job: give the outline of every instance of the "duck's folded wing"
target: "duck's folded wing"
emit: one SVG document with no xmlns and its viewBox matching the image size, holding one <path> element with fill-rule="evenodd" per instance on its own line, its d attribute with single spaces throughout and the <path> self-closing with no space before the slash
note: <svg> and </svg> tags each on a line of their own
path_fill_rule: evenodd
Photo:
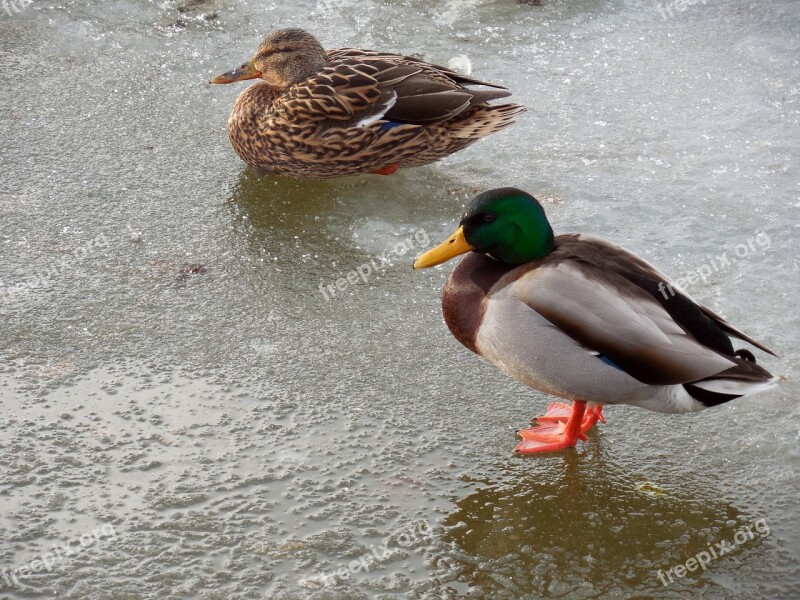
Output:
<svg viewBox="0 0 800 600">
<path fill-rule="evenodd" d="M 774 352 L 729 323 L 721 316 L 699 302 L 672 282 L 668 276 L 651 264 L 625 249 L 594 237 L 583 235 L 568 234 L 561 237 L 564 241 L 558 251 L 572 259 L 591 264 L 605 272 L 613 271 L 621 275 L 629 281 L 646 291 L 662 305 L 676 321 L 704 344 L 730 355 L 733 351 L 728 335 L 738 338 L 774 356 Z"/>
<path fill-rule="evenodd" d="M 358 68 L 344 63 L 340 63 L 329 67 L 302 83 L 291 88 L 282 101 L 276 105 L 275 116 L 287 122 L 316 122 L 323 126 L 353 127 L 370 125 L 383 118 L 386 113 L 397 101 L 397 96 L 390 86 L 383 85 L 372 74 L 373 69 Z"/>
<path fill-rule="evenodd" d="M 523 275 L 515 284 L 516 294 L 519 299 L 585 348 L 612 363 L 637 380 L 650 385 L 668 385 L 694 382 L 717 374 L 737 365 L 734 361 L 705 346 L 678 324 L 653 296 L 618 273 L 599 269 L 594 265 L 576 261 L 566 260 L 543 265 Z"/>
<path fill-rule="evenodd" d="M 422 125 L 450 119 L 475 104 L 511 95 L 505 90 L 469 90 L 446 78 L 434 78 L 422 66 L 411 64 L 397 64 L 376 60 L 368 63 L 353 59 L 346 59 L 332 63 L 318 74 L 292 89 L 277 109 L 279 116 L 288 121 L 301 120 L 318 122 L 323 125 L 346 127 L 369 126 L 382 119 L 396 123 Z"/>
<path fill-rule="evenodd" d="M 440 79 L 447 79 L 461 85 L 477 85 L 495 88 L 501 90 L 507 90 L 504 86 L 480 80 L 464 75 L 445 66 L 429 63 L 417 58 L 398 54 L 371 50 L 352 48 L 339 48 L 328 51 L 329 60 L 335 61 L 352 58 L 370 61 L 386 61 L 394 64 L 401 63 L 413 65 L 429 72 L 433 76 Z"/>
</svg>

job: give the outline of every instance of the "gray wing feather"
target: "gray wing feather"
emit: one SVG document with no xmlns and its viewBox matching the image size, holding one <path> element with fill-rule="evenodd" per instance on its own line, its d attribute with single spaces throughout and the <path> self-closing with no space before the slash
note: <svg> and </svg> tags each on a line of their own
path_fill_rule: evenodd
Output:
<svg viewBox="0 0 800 600">
<path fill-rule="evenodd" d="M 692 382 L 714 375 L 734 366 L 735 362 L 704 346 L 677 324 L 658 302 L 645 292 L 621 276 L 595 269 L 590 265 L 562 262 L 542 266 L 525 274 L 515 285 L 519 299 L 586 348 L 607 357 L 630 375 L 642 382 L 653 385 L 666 385 Z"/>
</svg>

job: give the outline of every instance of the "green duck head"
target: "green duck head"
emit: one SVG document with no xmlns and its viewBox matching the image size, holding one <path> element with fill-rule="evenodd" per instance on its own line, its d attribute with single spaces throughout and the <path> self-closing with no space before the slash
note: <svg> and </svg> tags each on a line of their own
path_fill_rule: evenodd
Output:
<svg viewBox="0 0 800 600">
<path fill-rule="evenodd" d="M 461 220 L 458 228 L 446 241 L 417 258 L 414 264 L 415 269 L 431 267 L 440 264 L 466 252 L 473 251 L 484 254 L 502 263 L 516 265 L 543 258 L 553 250 L 554 235 L 550 224 L 540 203 L 531 195 L 519 189 L 509 187 L 487 191 L 474 198 Z"/>
</svg>

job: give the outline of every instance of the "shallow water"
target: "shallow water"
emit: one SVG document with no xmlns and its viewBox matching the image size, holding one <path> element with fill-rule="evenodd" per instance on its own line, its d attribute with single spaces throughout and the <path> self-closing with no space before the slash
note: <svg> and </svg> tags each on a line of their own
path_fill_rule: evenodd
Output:
<svg viewBox="0 0 800 600">
<path fill-rule="evenodd" d="M 665 19 L 650 1 L 548 2 L 537 8 L 508 0 L 418 1 L 331 0 L 285 3 L 36 0 L 17 12 L 0 10 L 0 247 L 0 395 L 5 413 L 0 425 L 0 569 L 31 566 L 39 572 L 0 580 L 0 598 L 789 598 L 800 593 L 798 475 L 798 150 L 800 107 L 800 6 L 794 1 L 697 3 Z M 546 396 L 521 387 L 458 345 L 441 321 L 438 295 L 452 265 L 414 273 L 410 257 L 451 231 L 463 206 L 477 191 L 514 184 L 540 197 L 557 231 L 591 232 L 626 246 L 680 278 L 706 267 L 713 273 L 686 285 L 689 291 L 781 355 L 758 359 L 782 379 L 779 389 L 692 416 L 664 416 L 622 406 L 607 410 L 608 423 L 574 452 L 526 459 L 513 456 L 514 432 L 548 404 Z M 437 63 L 466 53 L 478 77 L 507 84 L 529 111 L 516 126 L 432 167 L 314 184 L 259 178 L 246 170 L 228 145 L 224 122 L 239 88 L 207 85 L 209 76 L 241 63 L 270 29 L 291 24 L 316 32 L 326 46 L 360 46 L 417 54 Z M 389 250 L 390 264 L 327 299 L 321 290 Z M 721 543 L 731 550 L 665 586 L 658 575 Z M 56 545 L 71 545 L 49 568 L 34 564 Z"/>
</svg>

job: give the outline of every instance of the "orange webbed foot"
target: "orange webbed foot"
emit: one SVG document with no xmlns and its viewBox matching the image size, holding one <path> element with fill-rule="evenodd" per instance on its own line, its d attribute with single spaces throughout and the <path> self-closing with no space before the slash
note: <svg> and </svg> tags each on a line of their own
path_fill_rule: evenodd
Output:
<svg viewBox="0 0 800 600">
<path fill-rule="evenodd" d="M 536 426 L 518 431 L 518 435 L 523 439 L 515 448 L 515 452 L 523 454 L 560 451 L 569 448 L 574 447 L 579 439 L 586 441 L 586 433 L 599 421 L 606 423 L 602 413 L 602 406 L 593 406 L 587 409 L 586 402 L 575 401 L 571 407 L 563 402 L 554 402 L 550 404 L 544 415 L 535 419 Z"/>
<path fill-rule="evenodd" d="M 384 167 L 376 170 L 370 171 L 371 174 L 382 175 L 387 175 L 385 176 L 391 175 L 395 173 L 399 170 L 399 163 L 394 163 Z"/>
</svg>

